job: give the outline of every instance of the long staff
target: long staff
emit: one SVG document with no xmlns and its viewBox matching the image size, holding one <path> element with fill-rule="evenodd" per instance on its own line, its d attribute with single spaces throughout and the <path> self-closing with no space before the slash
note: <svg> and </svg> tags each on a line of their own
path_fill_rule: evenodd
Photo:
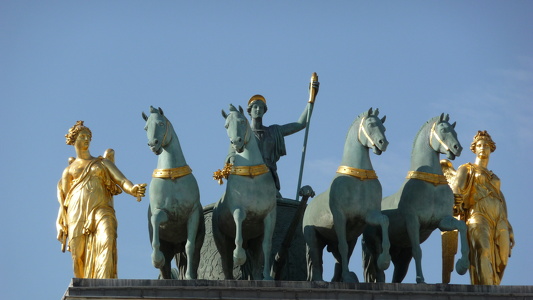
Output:
<svg viewBox="0 0 533 300">
<path fill-rule="evenodd" d="M 307 142 L 310 124 L 310 121 L 312 112 L 312 108 L 314 104 L 316 96 L 318 92 L 318 86 L 319 84 L 317 75 L 315 71 L 311 76 L 309 90 L 310 94 L 309 97 L 309 101 L 308 101 L 311 105 L 308 106 L 306 125 L 304 139 L 300 169 L 299 174 L 298 185 L 295 199 L 299 202 L 299 193 L 301 186 L 302 179 L 305 159 Z"/>
</svg>

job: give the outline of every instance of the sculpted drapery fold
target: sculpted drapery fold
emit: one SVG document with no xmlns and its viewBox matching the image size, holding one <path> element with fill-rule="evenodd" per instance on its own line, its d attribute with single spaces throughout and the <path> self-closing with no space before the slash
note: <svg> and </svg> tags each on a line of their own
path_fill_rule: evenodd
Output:
<svg viewBox="0 0 533 300">
<path fill-rule="evenodd" d="M 60 210 L 64 209 L 66 213 L 66 220 L 62 221 L 67 227 L 69 239 L 69 251 L 81 251 L 80 248 L 86 248 L 81 252 L 82 257 L 74 261 L 75 276 L 79 278 L 117 278 L 117 251 L 116 247 L 117 223 L 112 196 L 122 193 L 121 189 L 112 181 L 108 170 L 103 163 L 104 158 L 99 157 L 92 160 L 85 168 L 81 176 L 70 184 L 70 191 L 61 191 L 61 184 L 58 185 L 61 205 Z"/>
<path fill-rule="evenodd" d="M 452 180 L 451 187 L 454 193 L 461 198 L 463 212 L 461 218 L 465 220 L 468 228 L 468 238 L 470 249 L 470 275 L 472 284 L 491 285 L 499 285 L 501 281 L 510 256 L 511 250 L 515 243 L 513 230 L 508 218 L 506 201 L 500 189 L 500 178 L 487 168 L 491 153 L 495 151 L 496 145 L 489 134 L 485 131 L 478 131 L 471 145 L 471 151 L 477 155 L 474 163 L 466 163 L 458 168 L 455 176 Z"/>
<path fill-rule="evenodd" d="M 140 201 L 146 190 L 146 184 L 134 184 L 126 178 L 114 164 L 114 153 L 113 149 L 107 149 L 103 156 L 93 157 L 88 150 L 92 136 L 90 129 L 84 126 L 82 121 L 77 121 L 65 136 L 67 145 L 73 145 L 76 152 L 76 158 L 70 157 L 69 164 L 64 170 L 57 187 L 58 193 L 59 209 L 57 221 L 57 238 L 61 242 L 63 253 L 68 248 L 72 255 L 74 276 L 78 278 L 117 278 L 117 222 L 113 202 L 113 196 L 119 194 L 123 191 L 135 197 Z"/>
</svg>

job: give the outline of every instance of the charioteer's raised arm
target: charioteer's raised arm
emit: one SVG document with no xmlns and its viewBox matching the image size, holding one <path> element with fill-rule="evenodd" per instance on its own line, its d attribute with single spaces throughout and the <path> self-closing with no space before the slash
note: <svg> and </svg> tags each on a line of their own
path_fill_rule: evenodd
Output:
<svg viewBox="0 0 533 300">
<path fill-rule="evenodd" d="M 280 126 L 284 136 L 286 136 L 297 132 L 305 128 L 306 128 L 308 121 L 313 110 L 315 100 L 318 93 L 319 87 L 318 77 L 316 73 L 313 73 L 309 86 L 309 99 L 305 108 L 304 109 L 297 122 L 290 123 Z"/>
</svg>

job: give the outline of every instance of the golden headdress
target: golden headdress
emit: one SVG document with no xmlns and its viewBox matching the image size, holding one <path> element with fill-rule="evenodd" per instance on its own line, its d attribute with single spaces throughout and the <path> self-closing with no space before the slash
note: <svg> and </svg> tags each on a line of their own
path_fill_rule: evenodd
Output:
<svg viewBox="0 0 533 300">
<path fill-rule="evenodd" d="M 257 100 L 258 100 L 262 101 L 266 106 L 266 99 L 261 95 L 257 94 L 253 96 L 252 96 L 248 102 L 248 106 L 249 105 L 253 102 Z"/>
<path fill-rule="evenodd" d="M 484 140 L 488 142 L 491 150 L 491 153 L 495 151 L 496 147 L 496 143 L 493 141 L 491 137 L 486 130 L 482 131 L 478 131 L 478 133 L 474 136 L 473 141 L 470 147 L 471 151 L 475 153 L 475 147 L 476 143 L 480 140 Z"/>
<path fill-rule="evenodd" d="M 69 145 L 73 145 L 77 137 L 79 132 L 82 130 L 87 130 L 89 133 L 89 138 L 92 139 L 92 133 L 88 127 L 84 126 L 84 121 L 79 120 L 81 121 L 77 121 L 75 125 L 69 129 L 69 132 L 65 135 L 66 139 L 66 144 Z"/>
</svg>

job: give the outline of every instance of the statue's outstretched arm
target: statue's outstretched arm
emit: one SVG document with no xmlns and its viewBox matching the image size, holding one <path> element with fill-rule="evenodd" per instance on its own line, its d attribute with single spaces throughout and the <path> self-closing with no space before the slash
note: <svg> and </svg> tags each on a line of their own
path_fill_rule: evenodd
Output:
<svg viewBox="0 0 533 300">
<path fill-rule="evenodd" d="M 106 167 L 109 171 L 110 174 L 113 181 L 118 185 L 127 193 L 137 198 L 138 201 L 145 196 L 146 188 L 146 184 L 134 184 L 129 180 L 125 176 L 116 166 L 113 162 L 107 159 L 104 159 L 103 162 Z"/>
<path fill-rule="evenodd" d="M 284 137 L 285 136 L 290 135 L 299 131 L 305 128 L 307 125 L 308 114 L 312 111 L 314 104 L 312 103 L 307 103 L 307 104 L 304 110 L 299 118 L 297 122 L 290 123 L 283 125 L 280 126 L 281 131 Z"/>
<path fill-rule="evenodd" d="M 309 99 L 307 104 L 298 121 L 293 123 L 286 124 L 281 126 L 281 131 L 284 137 L 285 136 L 292 134 L 301 130 L 305 128 L 312 112 L 317 93 L 318 93 L 319 87 L 318 77 L 315 72 L 311 77 L 311 81 L 309 85 Z"/>
</svg>

